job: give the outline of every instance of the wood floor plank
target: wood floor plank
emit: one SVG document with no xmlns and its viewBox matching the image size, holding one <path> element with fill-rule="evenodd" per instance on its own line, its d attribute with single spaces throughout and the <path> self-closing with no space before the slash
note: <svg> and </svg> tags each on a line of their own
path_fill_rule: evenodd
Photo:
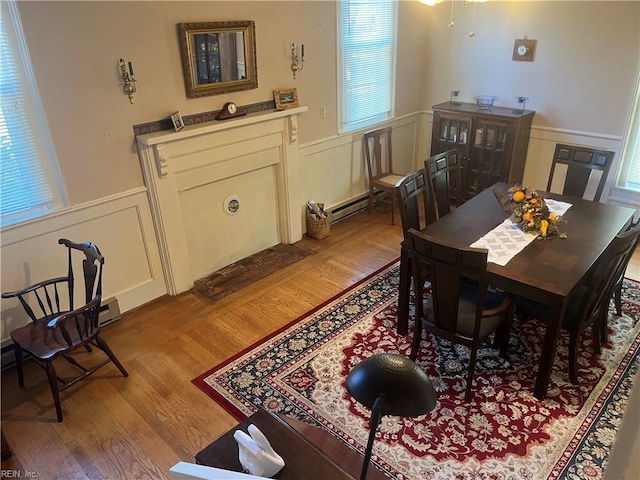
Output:
<svg viewBox="0 0 640 480">
<path fill-rule="evenodd" d="M 84 381 L 62 393 L 63 423 L 56 422 L 55 411 L 44 373 L 30 362 L 25 365 L 26 388 L 19 388 L 14 369 L 2 373 L 2 428 L 13 450 L 13 463 L 3 462 L 2 469 L 17 465 L 41 479 L 99 479 L 167 478 L 168 468 L 179 461 L 194 461 L 195 454 L 237 423 L 224 409 L 191 383 L 192 379 L 246 348 L 266 335 L 282 327 L 371 273 L 399 257 L 402 234 L 400 225 L 390 225 L 388 209 L 375 209 L 373 214 L 360 213 L 331 226 L 331 236 L 321 240 L 305 238 L 296 245 L 314 254 L 213 303 L 199 294 L 188 292 L 174 297 L 166 296 L 124 314 L 120 320 L 104 328 L 102 334 L 130 374 L 124 379 L 113 365 L 106 366 Z"/>
<path fill-rule="evenodd" d="M 104 328 L 102 334 L 130 374 L 124 379 L 113 365 L 106 366 L 91 377 L 61 394 L 65 421 L 57 424 L 51 396 L 44 373 L 27 362 L 25 371 L 27 387 L 19 389 L 14 370 L 2 374 L 2 427 L 14 451 L 15 461 L 42 478 L 166 478 L 168 468 L 178 461 L 193 461 L 196 453 L 237 423 L 228 413 L 191 383 L 192 379 L 312 309 L 398 256 L 402 233 L 399 225 L 390 226 L 388 211 L 381 209 L 370 215 L 362 213 L 333 225 L 330 236 L 322 240 L 304 238 L 297 246 L 313 254 L 215 302 L 191 291 L 174 297 L 166 296 L 124 314 L 120 320 Z"/>
</svg>

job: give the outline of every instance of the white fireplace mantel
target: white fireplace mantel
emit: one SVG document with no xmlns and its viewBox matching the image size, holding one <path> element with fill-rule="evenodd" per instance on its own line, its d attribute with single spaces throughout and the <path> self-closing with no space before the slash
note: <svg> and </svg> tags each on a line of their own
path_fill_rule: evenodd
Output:
<svg viewBox="0 0 640 480">
<path fill-rule="evenodd" d="M 274 185 L 267 188 L 275 190 L 273 227 L 280 243 L 293 243 L 301 239 L 304 216 L 304 206 L 300 198 L 300 189 L 298 147 L 298 115 L 308 110 L 303 106 L 285 110 L 261 112 L 223 121 L 216 121 L 188 126 L 178 132 L 159 132 L 136 136 L 137 144 L 157 235 L 168 292 L 173 295 L 189 290 L 195 281 L 193 264 L 201 254 L 193 249 L 194 241 L 189 242 L 188 234 L 195 228 L 186 223 L 181 196 L 197 189 L 225 183 L 260 170 L 274 172 L 265 178 L 273 178 Z M 205 234 L 216 235 L 219 225 L 211 225 Z M 202 226 L 197 224 L 198 231 L 202 232 Z M 212 209 L 209 204 L 201 207 Z"/>
</svg>

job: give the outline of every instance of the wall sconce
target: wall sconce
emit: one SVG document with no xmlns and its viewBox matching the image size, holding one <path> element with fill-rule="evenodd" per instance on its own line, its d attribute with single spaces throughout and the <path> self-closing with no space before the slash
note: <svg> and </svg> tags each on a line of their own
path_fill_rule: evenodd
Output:
<svg viewBox="0 0 640 480">
<path fill-rule="evenodd" d="M 127 66 L 122 58 L 120 58 L 118 64 L 120 68 L 123 82 L 123 92 L 127 95 L 129 99 L 131 104 L 133 104 L 133 95 L 136 91 L 134 74 L 132 66 L 132 62 L 128 61 L 128 72 L 127 70 Z"/>
<path fill-rule="evenodd" d="M 295 42 L 290 45 L 291 53 L 291 68 L 293 75 L 294 80 L 296 79 L 296 75 L 298 71 L 302 71 L 304 67 L 304 44 L 301 45 L 301 49 L 300 56 L 297 55 Z"/>
</svg>

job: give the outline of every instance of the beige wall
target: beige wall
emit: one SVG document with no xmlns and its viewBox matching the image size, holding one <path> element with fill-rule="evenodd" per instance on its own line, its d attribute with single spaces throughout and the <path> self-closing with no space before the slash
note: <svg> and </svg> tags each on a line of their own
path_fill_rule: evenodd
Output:
<svg viewBox="0 0 640 480">
<path fill-rule="evenodd" d="M 167 2 L 163 1 L 117 2 L 42 2 L 22 1 L 19 7 L 36 76 L 55 148 L 71 202 L 76 204 L 143 185 L 132 132 L 132 125 L 162 119 L 177 109 L 184 115 L 219 109 L 226 102 L 232 100 L 241 105 L 271 100 L 273 89 L 296 86 L 301 104 L 309 105 L 309 113 L 300 119 L 300 137 L 303 142 L 335 135 L 337 130 L 336 111 L 336 7 L 334 2 L 244 2 Z M 179 22 L 241 20 L 256 21 L 258 77 L 259 89 L 189 100 L 185 94 L 176 27 Z M 402 71 L 409 74 L 398 81 L 399 90 L 405 92 L 397 113 L 406 113 L 420 108 L 421 62 L 412 56 L 401 60 Z M 138 91 L 131 106 L 121 89 L 117 60 L 121 57 L 133 62 Z M 289 44 L 305 43 L 306 67 L 294 82 L 291 72 Z M 424 45 L 418 29 L 413 28 L 401 33 L 401 40 L 412 52 L 415 45 Z M 414 10 L 424 13 L 417 4 L 406 2 L 400 11 Z M 326 118 L 320 119 L 321 107 L 327 110 Z M 414 22 L 413 13 L 401 14 Z"/>
<path fill-rule="evenodd" d="M 514 96 L 529 96 L 527 108 L 537 111 L 534 125 L 614 135 L 623 135 L 636 81 L 640 56 L 640 2 L 584 1 L 533 1 L 489 2 L 463 7 L 461 2 L 454 2 L 454 28 L 447 27 L 451 14 L 451 2 L 446 2 L 433 7 L 427 26 L 427 42 L 432 47 L 427 57 L 427 78 L 425 84 L 425 97 L 429 106 L 447 99 L 451 90 L 461 90 L 462 101 L 473 101 L 474 95 L 485 94 L 498 95 L 496 105 L 517 106 Z M 514 39 L 525 37 L 537 40 L 535 62 L 514 62 L 512 58 Z M 472 31 L 477 35 L 469 38 Z"/>
<path fill-rule="evenodd" d="M 184 115 L 219 109 L 229 99 L 245 105 L 270 99 L 274 88 L 297 86 L 301 104 L 308 105 L 310 110 L 299 119 L 301 144 L 336 136 L 336 7 L 333 1 L 253 2 L 172 2 L 164 1 L 116 2 L 49 2 L 21 1 L 19 7 L 53 141 L 71 203 L 79 204 L 143 185 L 131 125 L 161 119 L 177 109 Z M 530 107 L 536 110 L 535 125 L 622 135 L 640 58 L 640 2 L 490 2 L 463 7 L 461 1 L 454 1 L 454 28 L 447 27 L 451 10 L 450 1 L 428 9 L 414 0 L 400 2 L 396 115 L 429 109 L 431 105 L 447 99 L 451 89 L 463 90 L 462 100 L 471 100 L 474 94 L 487 93 L 499 95 L 498 105 L 515 105 L 515 95 L 531 96 Z M 259 89 L 189 100 L 185 96 L 175 23 L 179 22 L 237 20 L 256 21 Z M 138 83 L 133 106 L 122 92 L 116 62 L 121 57 L 133 62 Z M 539 41 L 534 63 L 512 62 L 513 39 L 526 35 Z M 289 69 L 289 43 L 305 44 L 307 63 L 295 82 Z M 320 118 L 321 107 L 328 111 L 325 119 Z M 477 32 L 474 38 L 467 36 L 470 30 Z"/>
</svg>

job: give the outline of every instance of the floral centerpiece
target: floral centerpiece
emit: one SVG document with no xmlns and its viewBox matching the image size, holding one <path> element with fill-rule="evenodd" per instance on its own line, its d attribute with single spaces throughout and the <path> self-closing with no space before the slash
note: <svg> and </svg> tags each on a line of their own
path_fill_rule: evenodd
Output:
<svg viewBox="0 0 640 480">
<path fill-rule="evenodd" d="M 545 238 L 552 236 L 559 236 L 566 239 L 566 234 L 559 232 L 558 223 L 561 217 L 557 216 L 550 211 L 544 199 L 537 193 L 535 189 L 530 189 L 516 184 L 508 189 L 508 196 L 506 196 L 494 188 L 494 194 L 504 210 L 511 214 L 511 220 L 514 224 L 518 224 L 523 231 L 538 233 L 539 237 Z"/>
</svg>

